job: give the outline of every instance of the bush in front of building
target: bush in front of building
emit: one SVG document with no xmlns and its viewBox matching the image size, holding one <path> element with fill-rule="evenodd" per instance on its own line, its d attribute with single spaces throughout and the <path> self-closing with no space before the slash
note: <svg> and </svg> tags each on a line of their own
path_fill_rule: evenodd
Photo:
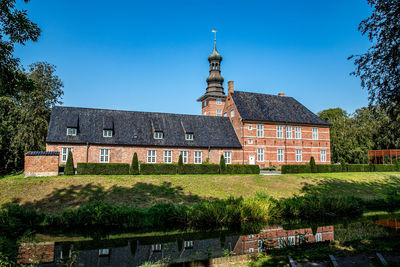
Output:
<svg viewBox="0 0 400 267">
<path fill-rule="evenodd" d="M 64 174 L 67 175 L 74 175 L 75 173 L 73 159 L 72 153 L 73 152 L 69 151 L 66 164 L 64 170 Z"/>
<path fill-rule="evenodd" d="M 312 173 L 316 173 L 318 171 L 316 165 L 315 160 L 313 156 L 311 156 L 310 161 L 309 165 L 310 164 L 311 171 Z"/>
<path fill-rule="evenodd" d="M 371 166 L 368 164 L 348 164 L 347 167 L 347 172 L 369 172 L 374 170 L 371 170 Z"/>
<path fill-rule="evenodd" d="M 226 173 L 231 174 L 258 174 L 260 173 L 260 169 L 258 165 L 254 165 L 236 164 L 228 164 L 226 167 Z"/>
<path fill-rule="evenodd" d="M 169 164 L 166 163 L 162 164 L 141 164 L 140 167 L 140 174 L 145 175 L 153 175 L 172 174 L 177 174 L 177 164 Z"/>
<path fill-rule="evenodd" d="M 130 173 L 134 175 L 140 174 L 139 173 L 139 165 L 137 153 L 135 152 L 132 159 L 132 165 L 131 163 Z"/>
<path fill-rule="evenodd" d="M 281 169 L 282 174 L 293 173 L 311 173 L 311 168 L 309 164 L 301 164 L 297 165 L 283 165 Z"/>
<path fill-rule="evenodd" d="M 81 175 L 129 175 L 130 171 L 130 167 L 129 164 L 123 163 L 78 163 L 77 166 L 77 173 Z"/>
<path fill-rule="evenodd" d="M 218 164 L 213 164 L 207 163 L 205 164 L 184 164 L 183 167 L 183 174 L 219 174 L 220 170 L 220 168 Z"/>
<path fill-rule="evenodd" d="M 226 172 L 226 166 L 225 159 L 223 155 L 221 155 L 220 160 L 220 172 L 221 174 L 225 174 Z"/>
<path fill-rule="evenodd" d="M 179 174 L 183 174 L 183 159 L 182 155 L 179 155 L 177 170 L 178 175 Z"/>
</svg>

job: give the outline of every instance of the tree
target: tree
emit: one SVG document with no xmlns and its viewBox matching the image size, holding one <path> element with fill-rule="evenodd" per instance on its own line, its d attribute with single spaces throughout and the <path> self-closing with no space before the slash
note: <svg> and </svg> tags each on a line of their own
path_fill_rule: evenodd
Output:
<svg viewBox="0 0 400 267">
<path fill-rule="evenodd" d="M 19 59 L 14 57 L 13 53 L 15 44 L 25 45 L 29 41 L 37 41 L 41 31 L 39 27 L 28 18 L 26 10 L 18 10 L 15 6 L 16 0 L 2 0 L 0 3 L 0 96 L 11 96 L 15 97 L 17 89 L 22 89 L 18 84 L 26 78 L 19 70 Z"/>
<path fill-rule="evenodd" d="M 224 155 L 221 155 L 220 160 L 220 173 L 222 174 L 226 173 L 226 167 Z"/>
<path fill-rule="evenodd" d="M 311 171 L 312 173 L 316 173 L 317 171 L 315 160 L 313 156 L 311 156 L 310 161 L 310 165 Z"/>
<path fill-rule="evenodd" d="M 137 153 L 135 152 L 132 159 L 131 170 L 131 174 L 135 175 L 139 174 L 139 165 Z"/>
<path fill-rule="evenodd" d="M 73 159 L 72 153 L 73 152 L 69 151 L 67 159 L 66 165 L 64 169 L 64 174 L 67 175 L 74 175 L 75 173 Z"/>
<path fill-rule="evenodd" d="M 399 123 L 400 115 L 400 2 L 397 0 L 368 0 L 369 5 L 373 8 L 372 15 L 361 22 L 358 29 L 363 35 L 367 35 L 372 45 L 367 52 L 361 55 L 354 55 L 348 58 L 353 59 L 356 66 L 356 70 L 350 74 L 360 77 L 362 87 L 368 90 L 369 95 L 370 105 L 378 105 L 387 113 L 391 120 L 391 123 L 396 124 L 397 127 L 391 127 L 396 130 L 397 142 L 400 137 Z"/>
<path fill-rule="evenodd" d="M 177 169 L 177 173 L 179 174 L 183 174 L 184 170 L 182 169 L 184 168 L 183 165 L 183 158 L 181 154 L 179 156 Z"/>
</svg>

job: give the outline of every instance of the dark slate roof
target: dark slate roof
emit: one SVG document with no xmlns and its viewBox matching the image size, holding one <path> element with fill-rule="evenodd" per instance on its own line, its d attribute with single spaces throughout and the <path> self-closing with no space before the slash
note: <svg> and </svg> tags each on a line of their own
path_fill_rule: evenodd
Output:
<svg viewBox="0 0 400 267">
<path fill-rule="evenodd" d="M 30 151 L 25 154 L 28 156 L 52 156 L 59 155 L 59 152 L 55 152 L 43 151 Z"/>
<path fill-rule="evenodd" d="M 120 145 L 159 146 L 190 147 L 241 148 L 240 143 L 228 118 L 191 115 L 125 111 L 85 108 L 67 107 L 56 106 L 52 110 L 48 133 L 46 141 L 50 143 L 82 143 Z M 78 122 L 77 136 L 66 136 L 66 129 L 70 125 L 71 117 L 79 116 L 71 120 Z M 103 137 L 103 128 L 112 117 L 113 127 L 113 137 Z M 164 138 L 160 140 L 153 139 L 153 129 L 163 131 Z M 185 130 L 194 133 L 194 141 L 185 141 Z"/>
<path fill-rule="evenodd" d="M 296 123 L 302 124 L 323 125 L 329 126 L 331 124 L 325 121 L 316 115 L 292 97 L 281 96 L 265 94 L 244 92 L 240 91 L 235 91 L 231 95 L 239 113 L 243 120 L 279 122 Z"/>
</svg>

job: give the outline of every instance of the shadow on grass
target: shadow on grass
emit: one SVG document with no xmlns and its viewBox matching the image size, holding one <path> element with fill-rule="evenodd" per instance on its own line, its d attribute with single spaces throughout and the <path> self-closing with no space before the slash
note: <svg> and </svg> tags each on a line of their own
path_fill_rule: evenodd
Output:
<svg viewBox="0 0 400 267">
<path fill-rule="evenodd" d="M 375 181 L 372 182 L 364 181 L 344 180 L 344 179 L 327 178 L 319 180 L 317 183 L 313 184 L 306 183 L 302 183 L 301 193 L 306 194 L 323 194 L 338 195 L 353 196 L 362 198 L 367 200 L 379 198 L 383 198 L 389 194 L 400 190 L 400 177 L 391 176 L 387 179 L 381 181 L 383 182 Z"/>
<path fill-rule="evenodd" d="M 84 185 L 71 185 L 68 187 L 55 190 L 42 199 L 31 202 L 26 202 L 22 203 L 20 198 L 16 198 L 7 204 L 15 204 L 41 212 L 53 214 L 57 214 L 66 208 L 75 208 L 94 201 L 102 201 L 117 205 L 136 206 L 141 208 L 150 206 L 155 203 L 162 202 L 177 204 L 185 204 L 189 205 L 206 200 L 213 200 L 213 198 L 202 198 L 198 196 L 183 192 L 183 188 L 179 186 L 174 186 L 169 182 L 164 182 L 160 185 L 156 185 L 148 183 L 139 182 L 131 187 L 126 187 L 115 185 L 107 189 L 101 185 L 92 183 Z"/>
</svg>

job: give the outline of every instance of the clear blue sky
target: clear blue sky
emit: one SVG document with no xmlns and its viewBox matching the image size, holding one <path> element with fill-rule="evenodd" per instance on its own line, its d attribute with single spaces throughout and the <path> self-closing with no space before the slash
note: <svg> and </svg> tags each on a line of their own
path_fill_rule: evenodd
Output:
<svg viewBox="0 0 400 267">
<path fill-rule="evenodd" d="M 371 11 L 365 0 L 347 0 L 325 1 L 318 0 L 246 1 L 207 1 L 203 0 L 161 1 L 113 1 L 31 0 L 27 5 L 21 0 L 17 0 L 18 6 L 27 9 L 30 18 L 37 23 L 42 30 L 42 34 L 38 42 L 17 47 L 16 54 L 25 66 L 37 61 L 46 61 L 57 66 L 57 73 L 64 83 L 64 105 L 72 106 L 194 114 L 201 114 L 201 106 L 196 100 L 205 92 L 208 69 L 207 58 L 212 49 L 213 41 L 212 28 L 218 29 L 217 46 L 223 57 L 222 68 L 225 91 L 229 80 L 235 81 L 235 90 L 275 94 L 282 92 L 297 99 L 315 113 L 328 108 L 340 107 L 350 112 L 368 104 L 367 92 L 361 88 L 359 78 L 348 75 L 354 68 L 353 63 L 347 60 L 348 56 L 365 52 L 371 44 L 356 30 L 360 21 L 368 17 Z"/>
</svg>

